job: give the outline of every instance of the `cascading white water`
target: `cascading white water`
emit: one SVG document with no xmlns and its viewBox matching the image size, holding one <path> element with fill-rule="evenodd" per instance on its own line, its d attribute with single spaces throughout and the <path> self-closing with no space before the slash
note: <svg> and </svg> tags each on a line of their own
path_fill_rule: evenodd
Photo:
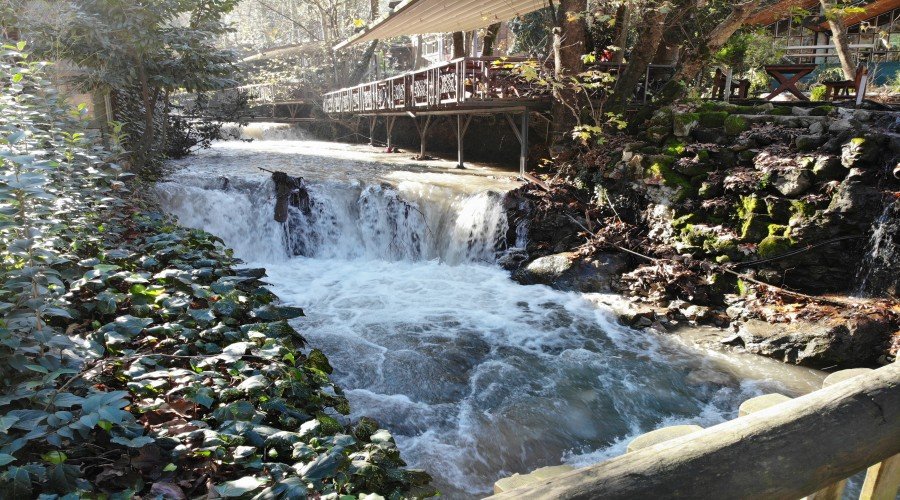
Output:
<svg viewBox="0 0 900 500">
<path fill-rule="evenodd" d="M 900 200 L 886 205 L 882 214 L 875 223 L 869 241 L 868 248 L 857 276 L 858 289 L 857 293 L 862 296 L 889 294 L 896 296 L 900 291 L 900 278 L 898 278 L 896 267 L 900 253 Z"/>
<path fill-rule="evenodd" d="M 493 262 L 504 249 L 508 227 L 499 195 L 488 192 L 466 193 L 406 180 L 387 185 L 381 180 L 360 175 L 348 180 L 339 175 L 307 181 L 311 202 L 309 214 L 293 208 L 286 226 L 273 222 L 273 185 L 255 167 L 279 168 L 260 161 L 254 145 L 243 155 L 234 143 L 203 153 L 185 173 L 157 188 L 162 205 L 184 223 L 220 235 L 248 265 L 267 267 L 271 287 L 285 302 L 303 307 L 308 315 L 295 321 L 297 329 L 330 357 L 336 381 L 348 391 L 354 417 L 371 416 L 392 431 L 408 464 L 429 470 L 446 498 L 483 497 L 497 478 L 565 461 L 580 466 L 620 452 L 631 437 L 663 425 L 691 422 L 709 426 L 735 414 L 740 401 L 766 390 L 794 394 L 815 388 L 822 378 L 803 370 L 792 371 L 773 361 L 720 355 L 685 346 L 676 339 L 637 332 L 619 325 L 582 295 L 517 284 Z M 310 171 L 321 171 L 325 146 L 291 140 L 282 147 L 308 155 Z M 518 245 L 523 244 L 524 226 L 516 227 Z M 215 176 L 229 174 L 228 184 Z"/>
</svg>

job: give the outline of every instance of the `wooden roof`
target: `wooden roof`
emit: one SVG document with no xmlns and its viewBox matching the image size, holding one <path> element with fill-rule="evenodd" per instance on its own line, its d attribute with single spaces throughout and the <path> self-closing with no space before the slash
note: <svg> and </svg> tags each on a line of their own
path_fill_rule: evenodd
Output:
<svg viewBox="0 0 900 500">
<path fill-rule="evenodd" d="M 793 9 L 806 9 L 815 14 L 819 12 L 820 1 L 816 0 L 776 0 L 776 1 L 763 6 L 746 22 L 750 25 L 766 26 L 788 17 Z M 900 8 L 900 0 L 873 0 L 864 5 L 865 12 L 848 16 L 844 21 L 848 27 L 896 8 Z M 824 22 L 818 27 L 823 30 L 829 30 L 828 23 Z"/>
<path fill-rule="evenodd" d="M 756 13 L 749 18 L 746 24 L 752 25 L 763 26 L 769 25 L 789 16 L 794 9 L 805 9 L 818 11 L 819 0 L 779 0 L 779 1 L 762 6 Z"/>
<path fill-rule="evenodd" d="M 406 0 L 395 7 L 391 12 L 377 20 L 349 39 L 338 44 L 334 48 L 339 49 L 363 42 L 405 35 L 467 31 L 485 27 L 496 22 L 505 21 L 530 12 L 549 6 L 549 0 Z"/>
</svg>

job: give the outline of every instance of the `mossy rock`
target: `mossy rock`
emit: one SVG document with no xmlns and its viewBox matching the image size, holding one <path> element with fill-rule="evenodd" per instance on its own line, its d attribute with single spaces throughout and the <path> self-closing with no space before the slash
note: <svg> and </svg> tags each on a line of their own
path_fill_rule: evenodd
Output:
<svg viewBox="0 0 900 500">
<path fill-rule="evenodd" d="M 870 166 L 876 163 L 880 155 L 879 141 L 872 137 L 857 137 L 852 139 L 843 146 L 841 160 L 844 167 L 849 168 L 856 168 Z"/>
<path fill-rule="evenodd" d="M 741 196 L 739 202 L 736 207 L 737 211 L 737 218 L 743 220 L 747 219 L 753 214 L 767 214 L 768 212 L 766 205 L 755 195 L 751 195 L 749 196 Z"/>
<path fill-rule="evenodd" d="M 737 258 L 740 254 L 737 241 L 731 238 L 717 238 L 708 238 L 704 243 L 703 247 L 706 252 L 712 255 L 727 255 L 731 259 Z"/>
<path fill-rule="evenodd" d="M 678 113 L 673 114 L 672 123 L 673 123 L 672 130 L 673 134 L 677 137 L 687 137 L 690 133 L 692 129 L 696 127 L 700 119 L 700 115 L 697 113 Z"/>
<path fill-rule="evenodd" d="M 765 198 L 766 210 L 767 214 L 775 221 L 788 221 L 792 215 L 791 210 L 791 205 L 790 201 L 783 198 L 773 196 Z"/>
<path fill-rule="evenodd" d="M 704 181 L 698 189 L 698 194 L 701 198 L 705 199 L 709 199 L 714 198 L 721 195 L 723 191 L 722 186 L 720 183 Z"/>
<path fill-rule="evenodd" d="M 827 116 L 833 112 L 835 108 L 829 105 L 819 106 L 814 108 L 809 112 L 809 116 Z"/>
<path fill-rule="evenodd" d="M 754 214 L 744 219 L 740 227 L 740 239 L 747 242 L 754 241 L 759 241 L 768 236 L 769 226 L 772 222 L 771 218 L 766 215 Z"/>
<path fill-rule="evenodd" d="M 655 125 L 657 126 L 652 126 L 647 129 L 647 139 L 656 143 L 661 143 L 668 138 L 672 131 L 671 126 Z"/>
<path fill-rule="evenodd" d="M 759 151 L 755 150 L 748 149 L 740 152 L 738 156 L 738 160 L 743 163 L 750 163 L 754 162 L 756 157 L 759 153 Z"/>
<path fill-rule="evenodd" d="M 758 243 L 757 253 L 760 258 L 768 258 L 782 254 L 790 250 L 793 246 L 793 242 L 790 238 L 782 236 L 768 236 Z"/>
<path fill-rule="evenodd" d="M 726 111 L 711 111 L 699 113 L 699 125 L 705 128 L 719 128 L 724 125 L 730 114 Z"/>
<path fill-rule="evenodd" d="M 724 127 L 726 135 L 734 136 L 738 135 L 750 129 L 750 125 L 748 121 L 740 116 L 732 115 L 727 117 L 724 122 Z"/>
<path fill-rule="evenodd" d="M 692 213 L 673 219 L 671 223 L 672 227 L 678 230 L 680 230 L 691 224 L 695 224 L 700 222 L 700 218 L 698 214 L 694 213 Z"/>
<path fill-rule="evenodd" d="M 835 156 L 821 156 L 815 160 L 812 167 L 812 171 L 817 182 L 825 182 L 833 180 L 842 180 L 846 177 L 848 172 L 847 168 L 842 165 L 841 159 Z"/>
<path fill-rule="evenodd" d="M 664 162 L 654 162 L 647 170 L 647 176 L 654 178 L 659 179 L 664 186 L 676 189 L 677 192 L 674 201 L 678 202 L 682 201 L 694 192 L 693 187 L 687 179 L 673 170 L 669 165 Z"/>
<path fill-rule="evenodd" d="M 768 225 L 768 236 L 773 236 L 788 237 L 790 232 L 789 226 L 780 224 L 773 224 Z"/>
<path fill-rule="evenodd" d="M 793 113 L 791 107 L 783 106 L 775 106 L 774 108 L 766 113 L 767 115 L 778 116 L 791 116 Z"/>
</svg>

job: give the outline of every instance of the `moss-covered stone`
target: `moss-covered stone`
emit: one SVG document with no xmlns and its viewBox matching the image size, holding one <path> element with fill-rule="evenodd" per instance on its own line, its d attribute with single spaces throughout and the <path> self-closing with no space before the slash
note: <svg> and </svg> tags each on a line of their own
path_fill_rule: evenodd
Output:
<svg viewBox="0 0 900 500">
<path fill-rule="evenodd" d="M 765 198 L 767 214 L 774 220 L 780 222 L 787 222 L 791 216 L 791 205 L 789 201 L 783 198 L 772 196 Z"/>
<path fill-rule="evenodd" d="M 741 196 L 736 208 L 738 219 L 746 219 L 751 215 L 755 213 L 762 214 L 767 214 L 767 208 L 756 195 L 750 195 L 748 196 Z"/>
<path fill-rule="evenodd" d="M 661 143 L 666 140 L 669 136 L 672 130 L 670 126 L 658 125 L 648 127 L 647 132 L 647 139 L 655 143 Z"/>
<path fill-rule="evenodd" d="M 741 116 L 731 115 L 724 121 L 724 127 L 726 135 L 734 136 L 738 135 L 750 129 L 750 125 L 748 121 Z"/>
<path fill-rule="evenodd" d="M 768 236 L 768 228 L 772 221 L 767 215 L 753 214 L 743 220 L 740 229 L 740 239 L 747 242 L 758 241 Z"/>
<path fill-rule="evenodd" d="M 710 199 L 721 195 L 723 191 L 722 186 L 720 183 L 704 181 L 698 189 L 698 194 L 701 198 L 706 199 Z"/>
<path fill-rule="evenodd" d="M 695 224 L 700 222 L 700 218 L 698 214 L 694 213 L 692 213 L 673 219 L 671 223 L 672 227 L 678 230 L 680 230 L 691 224 Z"/>
<path fill-rule="evenodd" d="M 652 164 L 647 170 L 647 175 L 652 178 L 659 180 L 664 186 L 676 189 L 676 194 L 673 201 L 682 201 L 693 193 L 693 189 L 688 179 L 674 171 L 666 162 L 658 161 Z"/>
<path fill-rule="evenodd" d="M 772 223 L 768 227 L 768 236 L 771 237 L 771 236 L 788 237 L 789 235 L 790 229 L 787 225 L 777 224 Z"/>
<path fill-rule="evenodd" d="M 726 111 L 709 111 L 699 113 L 699 125 L 705 128 L 721 128 L 730 114 Z"/>
<path fill-rule="evenodd" d="M 782 236 L 768 236 L 759 243 L 757 249 L 757 253 L 760 258 L 767 258 L 782 254 L 790 250 L 793 245 L 792 239 Z"/>
<path fill-rule="evenodd" d="M 812 171 L 817 182 L 825 182 L 833 180 L 841 180 L 845 178 L 848 172 L 847 168 L 842 165 L 841 159 L 835 156 L 821 156 L 815 160 L 812 167 Z"/>
<path fill-rule="evenodd" d="M 812 109 L 809 114 L 811 116 L 827 116 L 833 112 L 835 108 L 829 105 L 822 105 L 824 106 L 819 106 Z"/>
<path fill-rule="evenodd" d="M 699 122 L 699 113 L 674 113 L 672 119 L 672 124 L 673 122 L 672 131 L 676 137 L 687 137 L 695 126 L 696 127 Z"/>
<path fill-rule="evenodd" d="M 878 141 L 873 138 L 868 137 L 855 137 L 843 146 L 841 160 L 844 167 L 849 168 L 862 168 L 868 166 L 872 166 L 878 159 L 880 155 L 880 150 Z"/>
<path fill-rule="evenodd" d="M 774 108 L 766 113 L 767 115 L 778 116 L 789 116 L 793 114 L 791 107 L 783 106 L 775 106 Z"/>
</svg>

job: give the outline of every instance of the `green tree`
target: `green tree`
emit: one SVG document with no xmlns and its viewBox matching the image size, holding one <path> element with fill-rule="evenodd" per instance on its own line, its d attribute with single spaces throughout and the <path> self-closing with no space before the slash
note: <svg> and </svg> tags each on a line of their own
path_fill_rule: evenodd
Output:
<svg viewBox="0 0 900 500">
<path fill-rule="evenodd" d="M 153 164 L 164 149 L 167 130 L 165 117 L 161 111 L 166 109 L 170 93 L 181 90 L 193 92 L 233 87 L 234 53 L 216 46 L 216 41 L 229 30 L 222 17 L 234 8 L 237 0 L 154 0 L 138 3 L 131 0 L 76 0 L 54 2 L 64 19 L 19 19 L 24 37 L 32 42 L 39 54 L 69 61 L 84 71 L 76 84 L 87 90 L 103 89 L 115 92 L 120 101 L 134 99 L 133 106 L 119 102 L 126 116 L 119 116 L 128 126 L 133 143 L 129 145 L 135 165 L 140 168 Z M 52 47 L 47 40 L 55 40 Z"/>
</svg>

